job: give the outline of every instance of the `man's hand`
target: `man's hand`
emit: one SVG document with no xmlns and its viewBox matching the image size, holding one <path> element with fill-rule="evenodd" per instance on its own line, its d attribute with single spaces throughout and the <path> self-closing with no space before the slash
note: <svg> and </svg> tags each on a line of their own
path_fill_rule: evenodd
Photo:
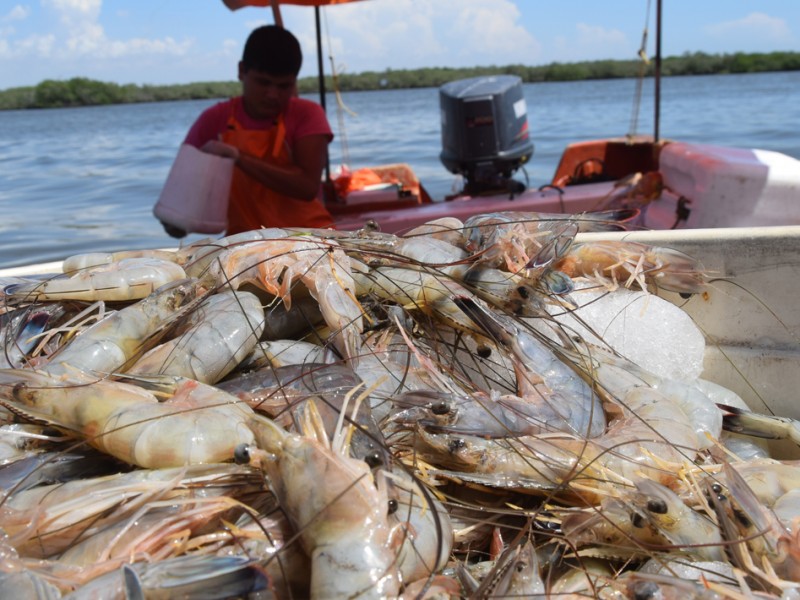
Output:
<svg viewBox="0 0 800 600">
<path fill-rule="evenodd" d="M 217 140 L 210 140 L 201 147 L 201 151 L 211 154 L 226 158 L 232 158 L 235 162 L 239 157 L 239 151 L 236 147 Z"/>
</svg>

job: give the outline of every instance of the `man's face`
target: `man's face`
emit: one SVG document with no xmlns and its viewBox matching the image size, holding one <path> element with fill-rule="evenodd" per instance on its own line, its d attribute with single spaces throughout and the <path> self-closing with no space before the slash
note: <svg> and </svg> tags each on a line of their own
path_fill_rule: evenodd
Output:
<svg viewBox="0 0 800 600">
<path fill-rule="evenodd" d="M 297 77 L 292 75 L 273 75 L 252 68 L 246 69 L 240 62 L 239 67 L 239 79 L 242 83 L 244 107 L 248 115 L 252 118 L 260 120 L 269 119 L 276 119 L 287 106 L 295 91 Z"/>
</svg>

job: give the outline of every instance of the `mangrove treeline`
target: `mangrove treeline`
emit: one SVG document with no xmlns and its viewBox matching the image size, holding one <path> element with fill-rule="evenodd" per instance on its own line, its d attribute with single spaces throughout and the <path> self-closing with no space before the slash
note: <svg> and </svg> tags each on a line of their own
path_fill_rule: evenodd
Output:
<svg viewBox="0 0 800 600">
<path fill-rule="evenodd" d="M 437 87 L 449 81 L 471 77 L 498 74 L 511 74 L 519 76 L 525 83 L 625 78 L 653 75 L 654 64 L 636 60 L 600 60 L 571 63 L 553 63 L 541 66 L 512 65 L 464 68 L 427 68 L 408 70 L 386 70 L 382 72 L 345 73 L 338 75 L 336 85 L 342 91 L 356 91 Z M 14 88 L 0 91 L 0 110 L 63 107 L 230 97 L 240 92 L 239 81 L 194 83 L 178 85 L 121 85 L 80 78 L 67 80 L 47 80 L 35 86 Z M 695 52 L 676 57 L 668 57 L 662 60 L 662 76 L 725 74 L 800 70 L 800 52 L 712 54 Z M 315 76 L 299 79 L 300 93 L 317 92 L 318 80 Z M 331 77 L 326 76 L 326 85 L 329 90 L 334 89 Z"/>
</svg>

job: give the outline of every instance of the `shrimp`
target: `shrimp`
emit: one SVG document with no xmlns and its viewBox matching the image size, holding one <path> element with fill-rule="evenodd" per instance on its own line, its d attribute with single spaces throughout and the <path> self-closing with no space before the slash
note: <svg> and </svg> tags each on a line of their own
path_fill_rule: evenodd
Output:
<svg viewBox="0 0 800 600">
<path fill-rule="evenodd" d="M 379 470 L 374 477 L 365 462 L 348 458 L 345 435 L 337 435 L 333 443 L 323 434 L 314 402 L 310 401 L 302 423 L 303 435 L 287 433 L 275 441 L 273 455 L 253 449 L 249 455 L 268 473 L 269 481 L 282 507 L 296 527 L 301 543 L 312 560 L 310 598 L 397 597 L 400 586 L 400 576 L 397 567 L 397 556 L 391 545 L 390 527 L 387 516 L 388 501 L 385 482 Z"/>
<path fill-rule="evenodd" d="M 519 542 L 508 547 L 491 567 L 489 572 L 480 584 L 463 568 L 459 572 L 469 592 L 470 597 L 491 598 L 523 597 L 528 598 L 545 598 L 545 586 L 539 571 L 539 562 L 531 541 Z"/>
<path fill-rule="evenodd" d="M 9 301 L 77 300 L 127 301 L 141 299 L 151 294 L 159 287 L 186 278 L 186 274 L 181 266 L 171 261 L 155 258 L 129 258 L 112 263 L 95 266 L 78 272 L 69 277 L 48 279 L 42 282 L 22 283 L 6 287 L 4 292 Z"/>
<path fill-rule="evenodd" d="M 89 253 L 74 255 L 65 259 L 62 264 L 62 268 L 63 272 L 68 273 L 117 262 L 133 258 L 157 259 L 177 263 L 180 261 L 180 252 L 165 250 L 129 250 L 118 252 L 105 252 Z"/>
<path fill-rule="evenodd" d="M 522 436 L 516 438 L 488 439 L 476 436 L 429 432 L 421 424 L 417 427 L 413 450 L 424 460 L 451 470 L 445 474 L 489 486 L 533 493 L 577 493 L 585 497 L 584 501 L 595 502 L 598 493 L 621 484 L 632 485 L 633 481 L 645 477 L 665 485 L 674 484 L 676 473 L 682 465 L 690 463 L 697 451 L 695 432 L 689 420 L 678 406 L 651 388 L 640 387 L 630 390 L 625 398 L 626 416 L 613 420 L 604 434 L 591 439 L 565 434 L 550 434 Z"/>
<path fill-rule="evenodd" d="M 157 468 L 231 460 L 236 447 L 243 443 L 254 443 L 256 438 L 252 427 L 258 428 L 262 419 L 236 398 L 218 389 L 189 379 L 173 378 L 165 381 L 170 397 L 162 403 L 152 394 L 137 386 L 106 380 L 89 381 L 85 379 L 74 381 L 34 371 L 20 370 L 5 370 L 0 372 L 1 394 L 0 405 L 25 418 L 38 420 L 68 431 L 86 440 L 88 444 L 127 463 L 146 468 Z"/>
<path fill-rule="evenodd" d="M 416 227 L 404 234 L 404 238 L 413 238 L 419 236 L 427 236 L 438 239 L 458 247 L 463 247 L 464 241 L 464 223 L 460 220 L 454 217 L 444 217 L 426 223 Z"/>
<path fill-rule="evenodd" d="M 505 313 L 519 316 L 530 317 L 545 315 L 541 294 L 524 278 L 518 275 L 497 269 L 475 267 L 469 270 L 464 277 L 464 285 L 473 291 L 476 296 Z"/>
<path fill-rule="evenodd" d="M 593 437 L 600 434 L 605 427 L 605 416 L 598 397 L 592 389 L 542 341 L 515 324 L 512 320 L 491 312 L 481 303 L 468 298 L 459 297 L 454 300 L 455 304 L 491 338 L 497 340 L 508 348 L 514 356 L 517 375 L 518 394 L 530 402 L 540 406 L 543 414 L 554 416 L 545 422 L 552 423 L 560 418 L 561 424 L 556 429 L 564 431 L 571 431 Z"/>
<path fill-rule="evenodd" d="M 48 326 L 60 319 L 66 311 L 65 307 L 60 304 L 47 304 L 45 305 L 31 305 L 3 315 L 3 321 L 8 321 L 2 328 L 0 335 L 0 343 L 3 347 L 0 351 L 0 368 L 15 368 L 20 367 L 28 363 L 37 346 L 40 336 Z"/>
<path fill-rule="evenodd" d="M 542 275 L 554 261 L 562 256 L 572 244 L 575 236 L 580 229 L 576 220 L 563 215 L 542 215 L 535 213 L 524 213 L 503 212 L 473 216 L 466 220 L 464 232 L 467 250 L 478 256 L 478 262 L 485 266 L 498 268 L 503 267 L 510 272 L 522 274 L 529 278 L 535 279 Z"/>
<path fill-rule="evenodd" d="M 735 566 L 745 570 L 768 586 L 784 589 L 796 588 L 800 572 L 800 531 L 797 518 L 793 519 L 790 528 L 785 528 L 772 511 L 762 504 L 745 479 L 728 463 L 723 468 L 724 481 L 728 494 L 724 493 L 718 482 L 706 481 L 707 492 L 726 538 L 733 544 L 730 549 Z"/>
<path fill-rule="evenodd" d="M 291 293 L 295 279 L 299 279 L 318 302 L 323 317 L 333 332 L 333 343 L 346 359 L 356 361 L 363 327 L 362 308 L 355 296 L 355 284 L 351 272 L 350 259 L 335 242 L 305 236 L 301 237 L 288 237 L 252 242 L 226 249 L 210 264 L 203 280 L 216 287 L 228 286 L 235 289 L 248 282 L 281 299 L 288 311 L 291 307 L 292 298 Z"/>
<path fill-rule="evenodd" d="M 256 296 L 248 292 L 227 291 L 211 296 L 197 310 L 200 314 L 197 323 L 181 336 L 154 348 L 144 355 L 126 371 L 130 374 L 156 374 L 175 375 L 194 379 L 203 383 L 216 383 L 235 368 L 241 361 L 253 351 L 264 328 L 265 318 L 260 302 Z"/>
<path fill-rule="evenodd" d="M 395 540 L 399 536 L 402 540 L 397 556 L 401 577 L 404 582 L 411 582 L 434 575 L 443 569 L 450 557 L 454 540 L 453 528 L 447 511 L 432 493 L 424 491 L 423 487 L 403 471 L 396 471 L 388 478 L 390 506 L 389 523 L 393 531 L 392 536 Z"/>
<path fill-rule="evenodd" d="M 672 544 L 679 549 L 701 560 L 721 562 L 725 560 L 722 542 L 722 536 L 718 526 L 706 516 L 686 505 L 682 499 L 668 488 L 646 479 L 640 479 L 635 482 L 637 492 L 633 494 L 633 504 L 641 515 Z"/>
<path fill-rule="evenodd" d="M 256 560 L 246 557 L 202 555 L 177 556 L 156 562 L 137 562 L 108 573 L 89 582 L 75 592 L 63 597 L 72 600 L 78 600 L 82 598 L 233 598 L 248 597 L 251 593 L 256 596 L 270 586 L 266 576 L 259 567 Z"/>
<path fill-rule="evenodd" d="M 369 401 L 360 403 L 354 413 L 342 415 L 351 390 L 363 384 L 353 369 L 341 364 L 321 364 L 307 363 L 275 368 L 269 368 L 253 372 L 219 383 L 217 387 L 234 395 L 256 410 L 267 414 L 276 421 L 290 429 L 294 423 L 302 420 L 307 401 L 311 398 L 322 399 L 315 409 L 320 413 L 320 421 L 331 437 L 343 418 L 355 425 L 350 442 L 351 456 L 367 460 L 373 467 L 391 462 L 380 444 L 383 437 L 372 416 Z"/>
<path fill-rule="evenodd" d="M 221 495 L 249 483 L 250 489 L 257 483 L 251 470 L 232 464 L 211 464 L 158 470 L 137 470 L 130 472 L 36 487 L 8 495 L 0 509 L 0 525 L 21 555 L 44 558 L 62 553 L 80 540 L 88 540 L 106 527 L 135 516 L 142 507 L 155 500 L 169 499 L 174 502 L 196 496 L 194 487 L 204 483 L 209 485 L 206 496 Z"/>
<path fill-rule="evenodd" d="M 192 280 L 180 280 L 158 289 L 149 296 L 108 316 L 85 330 L 51 358 L 42 369 L 53 376 L 79 370 L 86 372 L 111 373 L 121 369 L 145 349 L 144 342 L 151 336 L 180 315 L 179 308 L 190 306 L 197 292 L 196 282 Z"/>
<path fill-rule="evenodd" d="M 583 276 L 598 279 L 605 284 L 613 288 L 620 284 L 628 288 L 635 283 L 645 292 L 648 288 L 648 284 L 670 291 L 681 293 L 700 293 L 705 291 L 708 278 L 700 262 L 684 253 L 670 248 L 656 247 L 629 241 L 598 241 L 576 244 L 556 261 L 553 267 L 571 277 Z"/>
<path fill-rule="evenodd" d="M 472 395 L 458 395 L 450 393 L 421 390 L 413 392 L 406 392 L 391 398 L 395 407 L 402 409 L 391 416 L 390 421 L 408 426 L 419 423 L 431 431 L 478 435 L 490 438 L 514 437 L 563 430 L 563 416 L 545 404 L 533 403 L 523 398 L 508 394 L 501 395 L 497 393 L 476 393 Z"/>
</svg>

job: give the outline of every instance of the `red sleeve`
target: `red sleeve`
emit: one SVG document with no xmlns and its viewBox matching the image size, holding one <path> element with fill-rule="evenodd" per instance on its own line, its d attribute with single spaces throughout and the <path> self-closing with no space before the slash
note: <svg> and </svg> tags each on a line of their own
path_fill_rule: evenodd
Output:
<svg viewBox="0 0 800 600">
<path fill-rule="evenodd" d="M 285 115 L 285 121 L 287 133 L 287 139 L 290 144 L 300 138 L 310 135 L 324 135 L 328 137 L 329 142 L 334 138 L 333 134 L 325 113 L 319 104 L 300 98 L 293 98 Z"/>
<path fill-rule="evenodd" d="M 197 148 L 201 148 L 207 141 L 219 139 L 219 136 L 225 131 L 230 113 L 230 101 L 226 101 L 217 104 L 205 110 L 197 119 L 191 127 L 183 143 L 189 144 Z"/>
</svg>

